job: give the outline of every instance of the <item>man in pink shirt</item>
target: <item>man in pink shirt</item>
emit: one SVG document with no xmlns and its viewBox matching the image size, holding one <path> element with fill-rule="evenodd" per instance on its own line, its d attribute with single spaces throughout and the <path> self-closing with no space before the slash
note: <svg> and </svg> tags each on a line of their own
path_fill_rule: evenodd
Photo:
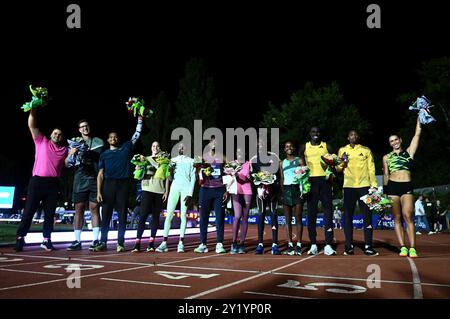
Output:
<svg viewBox="0 0 450 319">
<path fill-rule="evenodd" d="M 16 251 L 22 251 L 25 243 L 24 239 L 30 228 L 33 216 L 41 200 L 43 204 L 45 216 L 44 219 L 43 234 L 44 240 L 40 246 L 47 251 L 55 250 L 50 239 L 53 228 L 53 221 L 56 208 L 59 189 L 59 179 L 64 162 L 67 155 L 67 148 L 62 144 L 63 136 L 61 129 L 57 128 L 53 129 L 49 139 L 44 136 L 36 126 L 36 109 L 32 109 L 29 114 L 28 121 L 28 126 L 35 144 L 35 160 L 32 173 L 28 187 L 27 199 L 24 212 L 17 232 Z"/>
</svg>

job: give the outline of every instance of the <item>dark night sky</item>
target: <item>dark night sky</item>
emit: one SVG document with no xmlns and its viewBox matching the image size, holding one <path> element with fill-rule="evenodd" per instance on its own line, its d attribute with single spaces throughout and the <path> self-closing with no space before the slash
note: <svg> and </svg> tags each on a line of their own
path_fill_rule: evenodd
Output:
<svg viewBox="0 0 450 319">
<path fill-rule="evenodd" d="M 381 6 L 382 29 L 370 31 L 366 26 L 366 6 L 372 2 L 356 1 L 314 2 L 310 4 L 294 5 L 295 1 L 280 1 L 263 4 L 255 1 L 205 1 L 188 0 L 183 3 L 167 1 L 162 4 L 147 4 L 143 1 L 129 1 L 117 3 L 94 1 L 71 1 L 81 5 L 82 30 L 69 30 L 66 26 L 66 3 L 51 1 L 34 3 L 18 2 L 2 8 L 0 25 L 2 44 L 2 112 L 3 124 L 0 128 L 3 137 L 2 154 L 20 167 L 16 184 L 23 188 L 29 177 L 33 161 L 33 146 L 26 123 L 27 116 L 19 107 L 30 98 L 27 87 L 29 83 L 40 84 L 48 87 L 53 98 L 52 106 L 42 111 L 41 127 L 47 135 L 54 125 L 61 125 L 71 137 L 76 134 L 76 121 L 85 116 L 95 123 L 96 135 L 104 137 L 110 128 L 120 126 L 127 132 L 133 131 L 133 120 L 127 116 L 123 103 L 130 96 L 140 96 L 150 99 L 163 89 L 175 101 L 179 78 L 183 75 L 185 63 L 193 56 L 203 57 L 214 80 L 222 118 L 225 111 L 245 111 L 247 118 L 223 120 L 223 127 L 257 126 L 269 100 L 278 105 L 288 101 L 292 93 L 310 80 L 318 86 L 337 81 L 347 102 L 357 105 L 365 118 L 369 119 L 379 140 L 372 141 L 371 148 L 381 150 L 387 133 L 399 129 L 398 124 L 387 116 L 400 113 L 405 106 L 396 101 L 398 94 L 418 90 L 415 71 L 424 60 L 449 55 L 448 40 L 449 21 L 442 1 L 418 3 L 407 1 L 375 2 Z"/>
</svg>

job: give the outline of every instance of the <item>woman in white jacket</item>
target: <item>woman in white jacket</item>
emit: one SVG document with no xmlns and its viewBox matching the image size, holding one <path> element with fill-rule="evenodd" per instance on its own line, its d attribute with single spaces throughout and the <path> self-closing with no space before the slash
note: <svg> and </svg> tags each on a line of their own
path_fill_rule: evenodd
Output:
<svg viewBox="0 0 450 319">
<path fill-rule="evenodd" d="M 168 248 L 167 244 L 168 236 L 175 209 L 180 199 L 181 199 L 181 207 L 180 216 L 181 220 L 180 231 L 180 237 L 176 252 L 180 253 L 184 252 L 184 237 L 187 220 L 187 208 L 191 202 L 194 190 L 196 178 L 195 174 L 194 161 L 192 158 L 184 155 L 185 147 L 183 144 L 179 144 L 178 149 L 178 153 L 179 155 L 171 159 L 171 165 L 173 168 L 173 180 L 168 197 L 167 212 L 167 216 L 164 224 L 163 241 L 156 249 L 157 252 L 167 252 Z"/>
</svg>

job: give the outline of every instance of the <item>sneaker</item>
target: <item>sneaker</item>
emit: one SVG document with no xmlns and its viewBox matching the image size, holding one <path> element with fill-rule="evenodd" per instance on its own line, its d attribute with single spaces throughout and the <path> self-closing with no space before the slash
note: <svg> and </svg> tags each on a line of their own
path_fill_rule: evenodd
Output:
<svg viewBox="0 0 450 319">
<path fill-rule="evenodd" d="M 281 255 L 281 251 L 280 251 L 278 246 L 277 244 L 273 244 L 272 246 L 271 253 L 273 255 Z"/>
<path fill-rule="evenodd" d="M 155 251 L 154 244 L 153 240 L 152 242 L 149 242 L 148 247 L 146 249 L 147 252 L 151 252 Z"/>
<path fill-rule="evenodd" d="M 374 250 L 371 246 L 366 246 L 364 250 L 364 254 L 368 256 L 376 256 L 380 254 Z"/>
<path fill-rule="evenodd" d="M 163 241 L 156 249 L 156 252 L 160 252 L 160 253 L 164 252 L 168 252 L 167 242 Z"/>
<path fill-rule="evenodd" d="M 206 245 L 205 244 L 201 244 L 196 248 L 195 247 L 194 252 L 197 253 L 207 253 L 208 251 L 208 249 Z"/>
<path fill-rule="evenodd" d="M 302 255 L 301 246 L 302 245 L 297 244 L 295 247 L 295 255 L 301 256 Z"/>
<path fill-rule="evenodd" d="M 238 249 L 238 253 L 241 254 L 245 254 L 246 252 L 244 244 L 241 244 Z"/>
<path fill-rule="evenodd" d="M 409 257 L 413 258 L 417 258 L 418 256 L 416 250 L 416 249 L 411 247 L 409 250 Z"/>
<path fill-rule="evenodd" d="M 180 241 L 177 246 L 177 253 L 182 253 L 186 252 L 184 250 L 184 246 L 183 242 Z"/>
<path fill-rule="evenodd" d="M 23 248 L 25 244 L 24 238 L 22 237 L 18 238 L 17 237 L 16 242 L 15 249 L 13 249 L 17 252 L 19 252 L 23 251 Z"/>
<path fill-rule="evenodd" d="M 140 242 L 136 242 L 134 246 L 131 251 L 133 253 L 140 252 Z"/>
<path fill-rule="evenodd" d="M 422 233 L 418 231 L 417 230 L 416 235 L 422 235 Z"/>
<path fill-rule="evenodd" d="M 352 245 L 348 246 L 345 246 L 344 255 L 354 255 L 354 246 Z"/>
<path fill-rule="evenodd" d="M 76 240 L 72 242 L 70 246 L 65 250 L 69 251 L 74 251 L 81 250 L 82 248 L 82 243 Z"/>
<path fill-rule="evenodd" d="M 324 254 L 328 256 L 335 255 L 336 255 L 336 251 L 330 246 L 332 245 L 326 245 L 324 249 Z"/>
<path fill-rule="evenodd" d="M 216 246 L 216 253 L 220 254 L 221 253 L 226 253 L 226 252 L 225 248 L 224 248 L 222 243 L 217 243 Z"/>
<path fill-rule="evenodd" d="M 237 254 L 238 252 L 238 248 L 237 244 L 234 244 L 232 243 L 230 251 L 230 254 Z"/>
<path fill-rule="evenodd" d="M 312 244 L 310 249 L 308 250 L 307 255 L 317 255 L 318 253 L 318 249 L 316 244 Z"/>
<path fill-rule="evenodd" d="M 116 250 L 118 253 L 121 252 L 125 252 L 125 248 L 123 244 L 117 244 Z"/>
<path fill-rule="evenodd" d="M 51 240 L 49 238 L 48 240 L 44 240 L 41 244 L 40 247 L 47 251 L 51 251 L 56 250 L 52 244 Z"/>
<path fill-rule="evenodd" d="M 400 251 L 399 256 L 405 257 L 408 256 L 408 248 L 404 246 L 402 247 L 401 247 Z"/>
<path fill-rule="evenodd" d="M 100 242 L 100 244 L 96 246 L 93 250 L 94 252 L 105 251 L 107 250 L 107 244 L 104 242 Z"/>
<path fill-rule="evenodd" d="M 428 234 L 429 235 L 435 234 L 435 232 L 431 231 L 429 231 Z"/>
<path fill-rule="evenodd" d="M 257 245 L 255 252 L 255 254 L 264 254 L 264 247 L 262 243 L 261 243 Z"/>
<path fill-rule="evenodd" d="M 94 251 L 96 246 L 100 245 L 100 241 L 98 240 L 94 240 L 90 246 L 89 249 L 89 251 Z"/>
</svg>

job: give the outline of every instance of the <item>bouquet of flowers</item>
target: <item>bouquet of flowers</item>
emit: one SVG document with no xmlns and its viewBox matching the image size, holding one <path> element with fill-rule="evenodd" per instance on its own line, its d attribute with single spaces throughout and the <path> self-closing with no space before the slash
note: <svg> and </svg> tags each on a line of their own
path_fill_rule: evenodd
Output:
<svg viewBox="0 0 450 319">
<path fill-rule="evenodd" d="M 433 107 L 433 105 L 431 105 L 431 101 L 424 96 L 422 95 L 423 96 L 417 98 L 415 102 L 409 107 L 409 110 L 411 110 L 419 114 L 419 120 L 421 124 L 428 124 L 432 122 L 436 121 L 433 116 L 431 116 L 429 108 Z"/>
<path fill-rule="evenodd" d="M 146 172 L 149 167 L 152 167 L 150 163 L 146 158 L 146 157 L 140 154 L 135 154 L 131 160 L 131 163 L 135 165 L 135 169 L 133 175 L 134 179 L 138 180 L 142 180 L 144 177 Z"/>
<path fill-rule="evenodd" d="M 258 186 L 258 185 L 262 184 L 265 185 L 269 185 L 274 183 L 276 179 L 276 175 L 267 171 L 262 170 L 257 173 L 253 173 L 252 175 L 254 184 Z"/>
<path fill-rule="evenodd" d="M 335 176 L 336 178 L 335 167 L 343 163 L 347 163 L 348 161 L 348 156 L 345 152 L 341 158 L 340 158 L 335 154 L 326 154 L 321 156 L 321 162 L 325 167 L 326 165 L 325 174 L 325 179 L 331 181 Z"/>
<path fill-rule="evenodd" d="M 242 167 L 242 166 L 238 161 L 234 160 L 234 161 L 227 162 L 224 166 L 224 173 L 228 175 L 235 175 Z"/>
<path fill-rule="evenodd" d="M 258 187 L 257 189 L 258 197 L 262 198 L 266 198 L 270 193 L 269 185 L 273 184 L 274 183 L 276 179 L 276 175 L 267 171 L 262 170 L 257 173 L 253 173 L 252 175 L 253 179 L 253 183 Z"/>
<path fill-rule="evenodd" d="M 29 85 L 29 88 L 32 94 L 32 99 L 30 102 L 26 102 L 21 108 L 22 108 L 24 112 L 27 112 L 34 108 L 36 108 L 40 106 L 45 106 L 47 103 L 48 96 L 48 92 L 47 88 L 43 87 L 37 87 L 33 89 L 32 85 Z"/>
<path fill-rule="evenodd" d="M 155 178 L 161 179 L 164 180 L 168 177 L 170 176 L 170 154 L 166 152 L 162 151 L 158 153 L 155 161 L 159 164 L 159 166 L 156 171 L 155 174 Z"/>
<path fill-rule="evenodd" d="M 305 166 L 300 166 L 295 170 L 295 174 L 294 181 L 295 183 L 299 184 L 300 192 L 301 192 L 301 196 L 308 193 L 311 189 L 311 184 L 309 181 L 310 171 L 309 167 Z"/>
<path fill-rule="evenodd" d="M 130 97 L 128 101 L 126 102 L 126 106 L 129 113 L 132 113 L 134 117 L 139 116 L 146 118 L 145 117 L 149 118 L 153 113 L 153 110 L 150 109 L 145 106 L 145 103 L 143 99 L 141 99 L 134 97 Z"/>
<path fill-rule="evenodd" d="M 387 208 L 391 207 L 393 201 L 386 197 L 384 197 L 381 188 L 376 189 L 378 190 L 371 192 L 370 189 L 368 194 L 361 197 L 360 198 L 369 208 L 370 210 L 374 210 L 378 212 L 380 212 Z"/>
<path fill-rule="evenodd" d="M 87 145 L 81 136 L 77 137 L 75 137 L 67 141 L 69 145 L 69 153 L 72 148 L 76 148 L 79 150 L 74 154 L 70 156 L 69 155 L 68 163 L 67 163 L 69 168 L 72 167 L 77 166 L 81 164 L 82 158 L 87 150 L 88 150 L 88 146 Z"/>
</svg>

